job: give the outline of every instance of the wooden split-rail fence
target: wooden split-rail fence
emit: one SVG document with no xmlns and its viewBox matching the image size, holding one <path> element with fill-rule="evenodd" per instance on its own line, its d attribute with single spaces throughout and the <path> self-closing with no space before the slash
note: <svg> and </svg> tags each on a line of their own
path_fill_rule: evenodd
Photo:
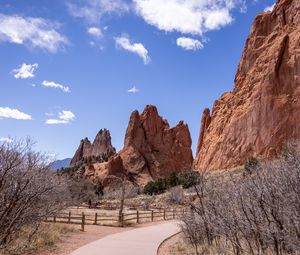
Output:
<svg viewBox="0 0 300 255">
<path fill-rule="evenodd" d="M 139 210 L 127 212 L 120 214 L 115 214 L 109 215 L 97 212 L 93 213 L 89 212 L 75 213 L 71 211 L 67 213 L 62 213 L 46 217 L 45 221 L 48 222 L 59 223 L 76 224 L 81 225 L 81 230 L 84 231 L 86 225 L 95 225 L 116 226 L 123 227 L 127 225 L 144 223 L 157 221 L 160 220 L 168 220 L 177 219 L 181 217 L 185 212 L 183 208 L 179 209 L 171 209 L 155 210 L 141 211 Z"/>
</svg>

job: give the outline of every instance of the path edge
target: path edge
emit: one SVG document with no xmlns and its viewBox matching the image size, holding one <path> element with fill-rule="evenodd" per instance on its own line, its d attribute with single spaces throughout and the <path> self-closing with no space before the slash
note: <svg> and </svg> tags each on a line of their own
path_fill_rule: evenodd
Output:
<svg viewBox="0 0 300 255">
<path fill-rule="evenodd" d="M 180 231 L 168 237 L 161 242 L 158 247 L 156 253 L 158 255 L 159 251 L 159 250 L 163 244 L 172 238 L 179 234 L 183 232 L 181 229 Z"/>
</svg>

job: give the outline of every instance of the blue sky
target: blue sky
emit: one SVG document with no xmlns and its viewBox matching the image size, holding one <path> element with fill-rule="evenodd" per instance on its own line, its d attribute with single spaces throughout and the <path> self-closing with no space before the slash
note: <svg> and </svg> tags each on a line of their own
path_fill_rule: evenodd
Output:
<svg viewBox="0 0 300 255">
<path fill-rule="evenodd" d="M 202 111 L 207 107 L 212 107 L 214 101 L 224 92 L 232 90 L 234 77 L 244 44 L 255 16 L 274 4 L 274 0 L 127 0 L 0 0 L 0 141 L 16 138 L 32 137 L 37 143 L 36 148 L 61 158 L 73 156 L 80 140 L 87 136 L 92 140 L 100 128 L 108 128 L 111 132 L 113 144 L 118 150 L 122 148 L 126 129 L 131 112 L 136 109 L 141 112 L 147 104 L 157 105 L 160 114 L 173 126 L 183 119 L 189 126 L 195 148 L 199 133 Z"/>
</svg>

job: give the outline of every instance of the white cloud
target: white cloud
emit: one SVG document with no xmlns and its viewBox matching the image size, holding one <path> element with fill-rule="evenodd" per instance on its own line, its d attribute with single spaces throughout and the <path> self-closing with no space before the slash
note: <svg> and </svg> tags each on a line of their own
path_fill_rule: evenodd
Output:
<svg viewBox="0 0 300 255">
<path fill-rule="evenodd" d="M 87 31 L 88 33 L 94 37 L 99 38 L 101 38 L 103 35 L 101 29 L 96 27 L 89 27 Z"/>
<path fill-rule="evenodd" d="M 74 0 L 71 2 L 70 0 L 67 4 L 67 7 L 70 14 L 74 17 L 78 18 L 82 18 L 91 24 L 95 24 L 99 23 L 103 15 L 107 14 L 111 14 L 115 13 L 120 14 L 128 11 L 129 10 L 129 6 L 125 1 L 121 0 L 85 0 L 83 5 L 79 3 L 75 5 Z"/>
<path fill-rule="evenodd" d="M 115 38 L 116 46 L 118 46 L 128 51 L 136 54 L 142 58 L 144 63 L 144 64 L 148 64 L 150 62 L 150 58 L 148 54 L 148 50 L 146 49 L 142 43 L 131 43 L 129 39 L 127 37 L 123 36 L 124 37 L 119 37 Z"/>
<path fill-rule="evenodd" d="M 70 111 L 62 110 L 64 111 L 59 112 L 58 117 L 57 119 L 47 119 L 45 123 L 50 125 L 61 124 L 67 124 L 74 120 L 75 119 L 75 115 Z"/>
<path fill-rule="evenodd" d="M 233 22 L 233 18 L 231 12 L 234 8 L 240 7 L 241 11 L 245 12 L 246 10 L 245 0 L 170 0 L 133 0 L 137 14 L 141 16 L 147 23 L 156 27 L 161 30 L 169 32 L 177 31 L 185 34 L 202 35 L 207 31 L 219 29 Z"/>
<path fill-rule="evenodd" d="M 186 50 L 196 50 L 203 49 L 203 44 L 198 40 L 186 37 L 181 37 L 176 40 L 177 46 L 181 47 Z"/>
<path fill-rule="evenodd" d="M 224 8 L 224 9 L 215 10 L 211 10 L 206 16 L 204 22 L 204 30 L 208 30 L 207 31 L 220 29 L 220 28 L 229 24 L 232 23 L 233 19 L 228 9 Z"/>
<path fill-rule="evenodd" d="M 19 68 L 12 70 L 12 74 L 13 73 L 15 78 L 18 79 L 26 79 L 35 77 L 34 72 L 35 74 L 36 69 L 38 68 L 38 64 L 37 63 L 33 64 L 29 64 L 23 63 Z"/>
<path fill-rule="evenodd" d="M 9 137 L 0 137 L 0 142 L 5 143 L 12 143 L 13 141 L 13 139 Z"/>
<path fill-rule="evenodd" d="M 134 94 L 139 92 L 141 90 L 137 89 L 135 86 L 128 90 L 129 93 L 133 93 Z"/>
<path fill-rule="evenodd" d="M 20 120 L 31 120 L 32 118 L 32 116 L 28 114 L 22 112 L 16 109 L 14 109 L 7 107 L 0 107 L 0 119 L 3 118 L 10 118 Z"/>
<path fill-rule="evenodd" d="M 44 80 L 42 83 L 43 86 L 48 87 L 56 88 L 60 89 L 65 92 L 71 92 L 69 87 L 55 82 L 51 81 Z"/>
<path fill-rule="evenodd" d="M 273 10 L 275 6 L 275 2 L 273 5 L 269 6 L 267 6 L 264 10 L 264 12 L 268 12 Z"/>
<path fill-rule="evenodd" d="M 45 49 L 53 53 L 58 51 L 63 45 L 68 44 L 67 38 L 56 31 L 57 24 L 51 22 L 42 18 L 25 17 L 14 15 L 10 16 L 8 15 L 0 14 L 0 41 L 9 42 L 17 44 L 24 44 L 29 46 L 34 47 Z"/>
</svg>

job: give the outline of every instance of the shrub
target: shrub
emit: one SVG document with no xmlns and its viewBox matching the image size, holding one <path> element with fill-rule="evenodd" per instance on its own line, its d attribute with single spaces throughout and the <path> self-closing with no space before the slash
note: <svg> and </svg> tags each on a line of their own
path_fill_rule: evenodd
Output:
<svg viewBox="0 0 300 255">
<path fill-rule="evenodd" d="M 165 192 L 167 188 L 167 183 L 166 179 L 161 178 L 154 182 L 152 181 L 148 182 L 144 188 L 144 193 L 153 196 L 151 195 L 155 195 L 160 194 Z"/>
<path fill-rule="evenodd" d="M 101 182 L 97 183 L 94 187 L 95 189 L 95 193 L 98 197 L 99 198 L 104 195 L 104 188 Z"/>
<path fill-rule="evenodd" d="M 197 198 L 196 202 L 190 204 L 191 209 L 189 213 L 185 214 L 183 218 L 184 223 L 182 229 L 185 235 L 195 248 L 197 254 L 201 254 L 198 249 L 202 246 L 210 246 L 215 245 L 219 248 L 224 250 L 230 254 L 249 254 L 253 255 L 260 254 L 275 254 L 279 255 L 288 254 L 299 254 L 300 250 L 300 201 L 299 197 L 300 191 L 300 156 L 293 150 L 285 151 L 284 156 L 274 161 L 259 163 L 259 171 L 254 171 L 245 178 L 237 178 L 224 180 L 221 176 L 204 173 L 200 173 L 199 184 L 195 187 L 197 194 Z M 256 160 L 249 160 L 249 165 L 250 169 L 258 164 Z"/>
<path fill-rule="evenodd" d="M 178 187 L 173 187 L 170 189 L 169 190 L 167 194 L 167 199 L 169 203 L 174 204 L 183 204 L 184 202 L 184 195 L 183 188 L 180 186 L 176 186 Z"/>
<path fill-rule="evenodd" d="M 152 196 L 152 195 L 156 193 L 155 187 L 155 183 L 152 181 L 151 181 L 147 183 L 144 188 L 144 193 Z"/>
<path fill-rule="evenodd" d="M 103 191 L 104 193 L 104 198 L 107 199 L 120 199 L 120 198 L 122 195 L 122 187 L 120 178 L 113 176 L 109 176 L 107 181 L 106 186 Z M 138 194 L 139 188 L 133 184 L 129 181 L 128 180 L 124 180 L 125 182 L 125 192 L 124 196 L 126 199 L 135 198 Z"/>
<path fill-rule="evenodd" d="M 198 184 L 199 180 L 199 176 L 200 176 L 199 172 L 191 171 L 187 171 L 189 172 L 185 172 L 181 174 L 180 175 L 179 180 L 180 183 L 184 189 L 188 189 Z"/>
<path fill-rule="evenodd" d="M 244 168 L 247 174 L 251 174 L 255 171 L 259 164 L 258 160 L 256 158 L 252 157 L 251 157 L 250 158 L 249 157 L 245 163 L 245 164 Z"/>
<path fill-rule="evenodd" d="M 86 202 L 90 200 L 95 201 L 99 199 L 99 195 L 95 193 L 97 192 L 95 185 L 88 180 L 85 179 L 80 177 L 71 177 L 67 179 L 68 188 L 71 198 L 72 204 L 75 205 L 79 206 L 84 202 Z"/>
<path fill-rule="evenodd" d="M 169 177 L 168 177 L 166 181 L 167 183 L 167 187 L 169 188 L 177 186 L 180 184 L 180 180 L 176 172 L 172 172 Z"/>
</svg>

